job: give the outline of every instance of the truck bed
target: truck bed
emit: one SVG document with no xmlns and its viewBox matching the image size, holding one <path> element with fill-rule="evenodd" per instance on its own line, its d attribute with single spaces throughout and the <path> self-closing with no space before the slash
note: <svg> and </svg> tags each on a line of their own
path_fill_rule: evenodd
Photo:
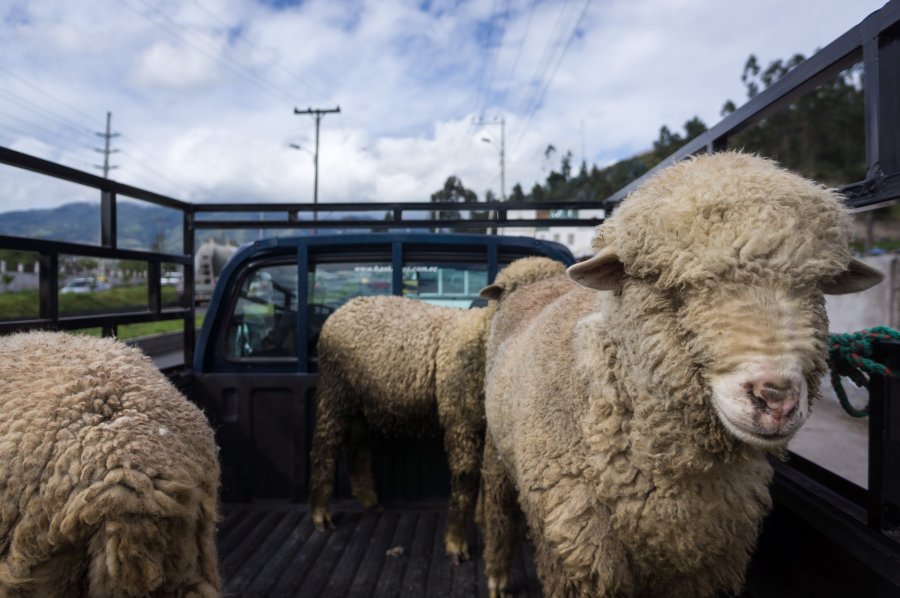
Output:
<svg viewBox="0 0 900 598">
<path fill-rule="evenodd" d="M 334 531 L 315 532 L 306 504 L 228 504 L 223 509 L 224 518 L 219 527 L 217 540 L 225 596 L 320 596 L 324 597 L 453 596 L 487 596 L 480 538 L 473 528 L 470 532 L 471 561 L 455 566 L 444 555 L 443 536 L 446 525 L 446 501 L 436 501 L 386 505 L 384 512 L 363 512 L 354 501 L 343 501 L 334 506 Z M 513 589 L 518 597 L 541 597 L 540 585 L 536 577 L 530 544 L 523 540 L 515 556 L 512 575 Z M 392 557 L 387 551 L 402 546 L 402 554 Z"/>
</svg>

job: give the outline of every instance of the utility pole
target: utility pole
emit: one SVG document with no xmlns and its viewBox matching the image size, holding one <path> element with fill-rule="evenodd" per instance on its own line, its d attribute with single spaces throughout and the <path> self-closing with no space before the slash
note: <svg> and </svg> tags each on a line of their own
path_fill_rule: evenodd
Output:
<svg viewBox="0 0 900 598">
<path fill-rule="evenodd" d="M 324 114 L 331 113 L 340 113 L 340 106 L 333 109 L 316 109 L 308 108 L 305 110 L 300 110 L 295 107 L 294 114 L 307 114 L 314 115 L 316 126 L 314 161 L 314 193 L 313 202 L 314 206 L 313 213 L 313 220 L 317 222 L 318 186 L 318 167 L 319 145 L 319 140 L 320 122 Z M 314 227 L 313 234 L 316 234 L 316 230 Z"/>
<path fill-rule="evenodd" d="M 505 119 L 501 117 L 499 120 L 489 121 L 480 120 L 472 122 L 477 126 L 500 125 L 500 136 L 499 155 L 501 179 L 501 200 L 506 201 L 505 192 Z M 482 141 L 489 143 L 495 143 L 490 138 L 482 138 Z"/>
<path fill-rule="evenodd" d="M 94 148 L 97 152 L 103 153 L 104 156 L 103 165 L 93 165 L 97 168 L 102 169 L 104 178 L 108 178 L 109 170 L 117 168 L 117 166 L 110 166 L 109 161 L 109 157 L 111 153 L 116 153 L 120 150 L 114 149 L 110 149 L 110 142 L 111 138 L 119 136 L 119 133 L 111 133 L 111 112 L 107 111 L 106 128 L 105 133 L 94 133 L 98 136 L 104 138 L 104 149 Z"/>
<path fill-rule="evenodd" d="M 482 119 L 473 123 L 479 126 L 492 125 L 500 124 L 500 135 L 499 156 L 501 181 L 500 185 L 501 195 L 501 201 L 506 202 L 505 189 L 505 119 L 501 117 L 501 119 L 488 122 Z M 481 141 L 497 145 L 492 139 L 485 137 Z M 491 234 L 496 235 L 498 231 L 497 226 L 491 228 Z"/>
</svg>

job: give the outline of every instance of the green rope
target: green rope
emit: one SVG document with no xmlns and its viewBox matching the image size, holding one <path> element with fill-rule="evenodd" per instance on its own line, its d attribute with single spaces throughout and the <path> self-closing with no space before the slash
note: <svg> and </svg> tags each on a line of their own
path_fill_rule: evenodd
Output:
<svg viewBox="0 0 900 598">
<path fill-rule="evenodd" d="M 854 417 L 860 418 L 868 416 L 869 412 L 868 402 L 861 410 L 851 406 L 842 384 L 841 377 L 847 377 L 858 386 L 868 388 L 871 374 L 875 373 L 884 376 L 891 376 L 892 372 L 888 367 L 871 359 L 874 342 L 879 340 L 900 339 L 900 332 L 885 326 L 879 326 L 851 333 L 829 334 L 828 364 L 831 369 L 831 381 L 841 405 L 847 413 Z"/>
</svg>

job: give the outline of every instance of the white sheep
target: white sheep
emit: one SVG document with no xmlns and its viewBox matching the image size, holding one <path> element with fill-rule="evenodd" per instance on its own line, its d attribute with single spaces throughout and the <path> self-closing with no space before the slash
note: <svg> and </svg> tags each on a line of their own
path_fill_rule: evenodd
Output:
<svg viewBox="0 0 900 598">
<path fill-rule="evenodd" d="M 114 340 L 47 332 L 36 332 L 0 337 L 0 596 L 70 597 L 75 596 L 218 596 L 220 584 L 214 539 L 219 475 L 213 433 L 203 414 L 183 397 L 139 350 Z"/>
<path fill-rule="evenodd" d="M 827 325 L 823 294 L 860 291 L 880 281 L 882 275 L 850 256 L 848 218 L 837 194 L 759 158 L 735 152 L 698 157 L 665 169 L 632 194 L 597 231 L 594 257 L 568 269 L 572 282 L 546 281 L 511 295 L 497 310 L 489 339 L 486 381 L 487 434 L 483 467 L 486 571 L 492 596 L 505 588 L 516 527 L 512 518 L 517 498 L 535 543 L 538 573 L 547 596 L 640 596 L 699 597 L 740 590 L 762 518 L 770 508 L 768 451 L 779 452 L 807 417 L 825 369 Z"/>
<path fill-rule="evenodd" d="M 368 509 L 378 504 L 367 437 L 368 428 L 397 438 L 442 434 L 451 474 L 451 491 L 445 546 L 448 556 L 456 562 L 468 558 L 467 527 L 473 513 L 483 452 L 484 421 L 483 390 L 487 325 L 498 301 L 519 286 L 552 276 L 563 276 L 564 264 L 541 256 L 518 259 L 502 270 L 488 292 L 492 301 L 483 309 L 460 310 L 392 296 L 354 298 L 337 310 L 325 323 L 318 343 L 319 373 L 317 384 L 317 412 L 311 457 L 310 502 L 312 517 L 317 530 L 332 526 L 328 508 L 333 490 L 336 448 L 346 443 L 352 494 Z"/>
</svg>

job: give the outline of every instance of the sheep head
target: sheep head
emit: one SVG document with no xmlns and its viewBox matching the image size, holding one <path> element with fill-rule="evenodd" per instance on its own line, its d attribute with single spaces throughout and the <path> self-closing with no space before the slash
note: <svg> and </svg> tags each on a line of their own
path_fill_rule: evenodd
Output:
<svg viewBox="0 0 900 598">
<path fill-rule="evenodd" d="M 480 290 L 479 295 L 485 299 L 498 301 L 511 293 L 518 287 L 556 276 L 562 276 L 566 271 L 565 267 L 561 262 L 542 256 L 530 256 L 515 260 L 505 267 L 498 273 L 494 282 Z"/>
<path fill-rule="evenodd" d="M 784 445 L 808 417 L 810 400 L 818 394 L 819 380 L 824 373 L 828 324 L 822 295 L 855 292 L 874 286 L 883 274 L 852 257 L 848 247 L 849 219 L 837 194 L 758 157 L 728 152 L 695 158 L 667 168 L 632 194 L 600 228 L 594 242 L 597 255 L 568 269 L 569 277 L 585 287 L 614 292 L 611 330 L 630 369 L 645 369 L 638 377 L 647 395 L 681 392 L 683 402 L 669 401 L 668 409 L 679 409 L 682 420 L 706 422 L 709 445 L 723 434 L 754 447 L 773 450 Z M 634 402 L 636 420 L 644 406 Z"/>
</svg>

